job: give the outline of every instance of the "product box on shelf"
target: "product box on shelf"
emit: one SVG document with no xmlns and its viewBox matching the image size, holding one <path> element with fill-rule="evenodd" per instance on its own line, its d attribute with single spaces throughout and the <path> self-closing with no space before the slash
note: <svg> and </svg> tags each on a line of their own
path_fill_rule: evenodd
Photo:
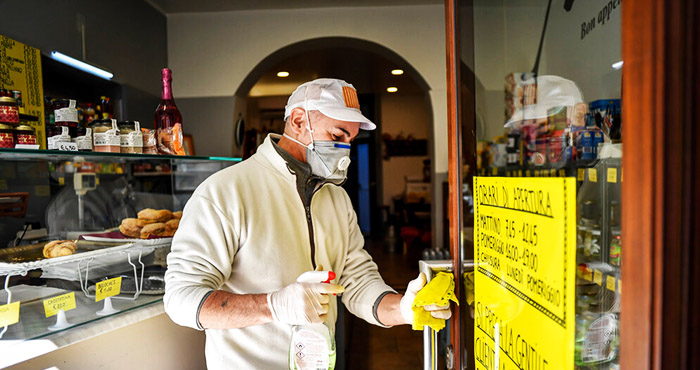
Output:
<svg viewBox="0 0 700 370">
<path fill-rule="evenodd" d="M 621 113 L 621 99 L 602 99 L 600 100 L 595 100 L 589 104 L 590 116 L 590 120 L 589 125 L 597 127 L 613 142 L 618 142 L 622 140 Z"/>
</svg>

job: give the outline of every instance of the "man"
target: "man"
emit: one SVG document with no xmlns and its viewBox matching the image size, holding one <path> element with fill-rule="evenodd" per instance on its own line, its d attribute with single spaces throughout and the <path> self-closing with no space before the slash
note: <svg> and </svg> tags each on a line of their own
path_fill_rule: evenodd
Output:
<svg viewBox="0 0 700 370">
<path fill-rule="evenodd" d="M 411 306 L 416 294 L 426 282 L 422 274 L 409 284 L 406 295 L 400 295 L 383 282 L 375 264 L 363 247 L 364 243 L 349 197 L 340 186 L 345 180 L 351 142 L 362 129 L 371 130 L 377 127 L 360 113 L 355 87 L 341 80 L 319 79 L 300 85 L 289 98 L 285 111 L 286 126 L 283 136 L 269 135 L 250 159 L 212 175 L 198 187 L 187 204 L 169 256 L 164 302 L 167 313 L 178 324 L 206 331 L 206 356 L 208 369 L 287 369 L 292 325 L 327 322 L 334 326 L 337 310 L 337 294 L 342 293 L 342 301 L 350 312 L 370 323 L 386 327 L 410 323 L 413 315 Z M 323 267 L 336 273 L 336 284 L 296 283 L 301 273 Z M 444 319 L 450 316 L 449 307 L 433 307 L 433 316 Z"/>
</svg>

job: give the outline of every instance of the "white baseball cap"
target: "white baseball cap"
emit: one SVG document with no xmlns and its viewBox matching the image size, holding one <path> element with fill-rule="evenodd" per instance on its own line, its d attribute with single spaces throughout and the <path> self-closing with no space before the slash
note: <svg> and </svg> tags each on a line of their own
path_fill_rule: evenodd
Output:
<svg viewBox="0 0 700 370">
<path fill-rule="evenodd" d="M 356 122 L 360 122 L 360 128 L 366 130 L 373 130 L 377 127 L 374 123 L 362 115 L 360 108 L 356 90 L 352 85 L 342 80 L 336 79 L 321 78 L 300 85 L 289 97 L 285 110 L 285 120 L 291 115 L 291 111 L 295 108 L 302 108 L 309 111 L 313 110 L 317 110 L 327 117 L 341 121 Z"/>
<path fill-rule="evenodd" d="M 523 81 L 518 84 L 524 86 L 536 84 L 536 99 L 535 104 L 525 105 L 516 109 L 506 123 L 505 127 L 516 127 L 522 120 L 540 119 L 552 114 L 552 110 L 558 110 L 568 106 L 572 107 L 579 103 L 583 102 L 583 97 L 581 92 L 577 85 L 572 81 L 558 76 L 550 75 L 545 75 Z"/>
</svg>

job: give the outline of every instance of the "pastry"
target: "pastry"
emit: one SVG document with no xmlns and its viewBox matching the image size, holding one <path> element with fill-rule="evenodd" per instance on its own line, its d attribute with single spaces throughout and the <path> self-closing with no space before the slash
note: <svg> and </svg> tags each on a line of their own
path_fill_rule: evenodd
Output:
<svg viewBox="0 0 700 370">
<path fill-rule="evenodd" d="M 180 220 L 175 218 L 170 220 L 165 223 L 166 227 L 166 231 L 176 231 L 179 226 L 179 224 Z"/>
<path fill-rule="evenodd" d="M 51 258 L 63 256 L 71 255 L 75 253 L 77 249 L 75 242 L 71 240 L 58 240 L 47 243 L 44 247 L 43 252 L 43 256 L 46 258 Z"/>
<path fill-rule="evenodd" d="M 151 236 L 156 236 L 161 237 L 165 231 L 166 227 L 165 223 L 158 222 L 160 223 L 154 223 L 144 226 L 141 230 L 140 234 L 140 238 L 145 239 L 149 238 Z"/>
<path fill-rule="evenodd" d="M 177 219 L 181 219 L 182 215 L 182 211 L 177 211 L 172 213 L 173 218 Z"/>
<path fill-rule="evenodd" d="M 173 218 L 172 212 L 168 210 L 164 209 L 160 210 L 156 210 L 149 208 L 139 211 L 138 214 L 138 219 L 140 219 L 150 223 L 153 222 L 165 222 Z"/>
<path fill-rule="evenodd" d="M 146 225 L 140 220 L 133 218 L 125 218 L 122 222 L 119 228 L 120 232 L 125 236 L 135 238 L 139 238 L 142 227 Z"/>
</svg>

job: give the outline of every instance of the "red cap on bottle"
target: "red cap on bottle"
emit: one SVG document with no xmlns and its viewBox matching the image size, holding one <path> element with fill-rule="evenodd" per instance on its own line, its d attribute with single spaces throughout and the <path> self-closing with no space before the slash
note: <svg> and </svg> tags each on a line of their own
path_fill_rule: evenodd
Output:
<svg viewBox="0 0 700 370">
<path fill-rule="evenodd" d="M 168 68 L 163 68 L 162 71 L 162 79 L 165 80 L 172 80 L 172 71 Z"/>
</svg>

